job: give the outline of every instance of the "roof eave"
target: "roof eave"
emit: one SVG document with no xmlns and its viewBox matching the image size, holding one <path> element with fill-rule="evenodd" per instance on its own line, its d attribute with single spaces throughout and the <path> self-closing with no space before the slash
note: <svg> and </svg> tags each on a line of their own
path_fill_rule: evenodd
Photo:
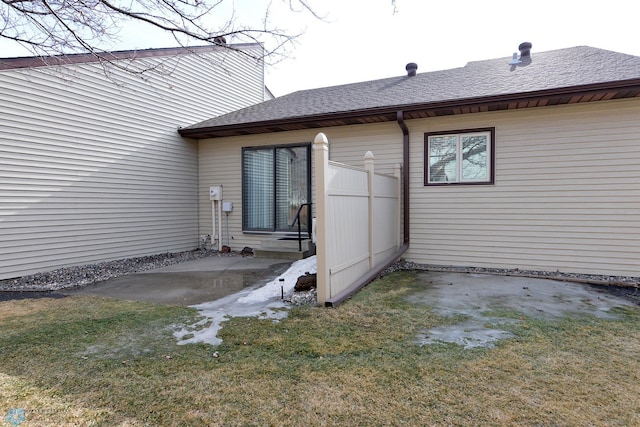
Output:
<svg viewBox="0 0 640 427">
<path fill-rule="evenodd" d="M 636 97 L 640 95 L 640 78 L 535 91 L 456 99 L 416 104 L 404 104 L 341 112 L 287 118 L 283 119 L 205 127 L 180 129 L 179 133 L 185 137 L 199 139 L 256 134 L 357 124 L 363 124 L 390 121 L 395 121 L 397 112 L 403 111 L 408 119 L 522 108 L 530 108 L 564 104 Z"/>
</svg>

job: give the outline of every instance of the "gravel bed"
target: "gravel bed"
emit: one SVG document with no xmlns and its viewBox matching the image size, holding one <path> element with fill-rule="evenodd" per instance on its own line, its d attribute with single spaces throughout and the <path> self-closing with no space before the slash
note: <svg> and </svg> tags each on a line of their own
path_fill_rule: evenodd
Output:
<svg viewBox="0 0 640 427">
<path fill-rule="evenodd" d="M 294 292 L 285 301 L 291 304 L 296 306 L 313 304 L 311 305 L 317 305 L 317 289 L 312 289 L 308 291 Z"/>
<path fill-rule="evenodd" d="M 123 259 L 87 265 L 67 267 L 14 279 L 0 280 L 0 291 L 24 291 L 47 292 L 70 288 L 78 287 L 126 275 L 145 271 L 211 256 L 240 256 L 239 252 L 221 253 L 217 251 L 203 250 L 195 250 L 176 253 L 166 253 L 141 257 Z"/>
</svg>

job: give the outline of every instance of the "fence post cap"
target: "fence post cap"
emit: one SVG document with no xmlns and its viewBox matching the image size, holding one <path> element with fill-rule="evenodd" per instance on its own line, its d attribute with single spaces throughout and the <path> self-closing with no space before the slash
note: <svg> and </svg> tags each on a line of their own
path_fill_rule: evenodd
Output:
<svg viewBox="0 0 640 427">
<path fill-rule="evenodd" d="M 314 144 L 328 144 L 328 140 L 325 134 L 321 132 L 319 133 L 318 133 L 314 139 Z"/>
</svg>

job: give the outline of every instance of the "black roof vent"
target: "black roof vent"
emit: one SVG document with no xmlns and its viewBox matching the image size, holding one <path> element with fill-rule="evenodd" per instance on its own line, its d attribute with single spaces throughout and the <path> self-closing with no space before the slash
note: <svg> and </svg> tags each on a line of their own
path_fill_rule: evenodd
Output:
<svg viewBox="0 0 640 427">
<path fill-rule="evenodd" d="M 520 52 L 520 57 L 529 57 L 532 46 L 532 43 L 528 42 L 522 42 L 518 47 L 518 48 Z"/>
<path fill-rule="evenodd" d="M 407 72 L 407 75 L 411 77 L 416 75 L 418 66 L 416 63 L 408 63 L 405 68 Z"/>
</svg>

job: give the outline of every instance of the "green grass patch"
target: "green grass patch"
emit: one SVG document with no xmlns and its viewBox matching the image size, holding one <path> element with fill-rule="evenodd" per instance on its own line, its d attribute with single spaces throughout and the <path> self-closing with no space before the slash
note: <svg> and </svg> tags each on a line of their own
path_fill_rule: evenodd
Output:
<svg viewBox="0 0 640 427">
<path fill-rule="evenodd" d="M 520 321 L 505 326 L 516 337 L 499 342 L 496 347 L 465 350 L 454 344 L 420 346 L 415 343 L 419 331 L 451 323 L 452 319 L 434 315 L 429 307 L 408 302 L 406 297 L 422 286 L 413 273 L 398 272 L 376 281 L 338 308 L 299 307 L 291 309 L 288 318 L 279 321 L 237 318 L 225 322 L 219 335 L 224 342 L 216 348 L 203 344 L 178 346 L 172 332 L 181 325 L 192 324 L 198 316 L 194 309 L 89 297 L 2 302 L 0 306 L 0 423 L 11 408 L 23 409 L 27 426 L 101 425 L 108 426 L 132 426 L 431 425 L 640 425 L 640 309 L 619 310 L 617 319 L 608 320 L 584 317 L 546 321 L 528 318 L 507 310 L 492 315 Z"/>
</svg>

